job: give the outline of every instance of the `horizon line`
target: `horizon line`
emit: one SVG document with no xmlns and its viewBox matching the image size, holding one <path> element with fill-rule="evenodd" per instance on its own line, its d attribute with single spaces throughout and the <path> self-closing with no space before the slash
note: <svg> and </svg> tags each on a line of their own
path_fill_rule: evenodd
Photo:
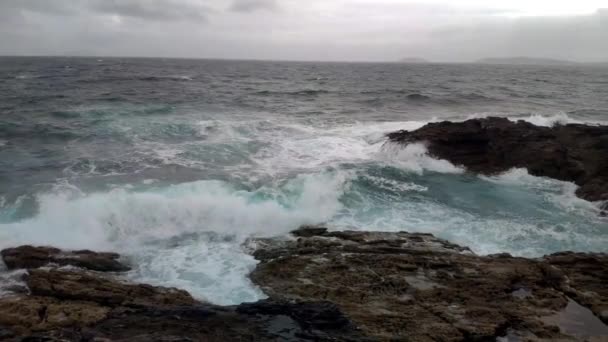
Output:
<svg viewBox="0 0 608 342">
<path fill-rule="evenodd" d="M 130 59 L 164 59 L 187 60 L 233 61 L 268 62 L 285 62 L 308 63 L 350 63 L 373 64 L 490 64 L 494 64 L 498 65 L 502 63 L 483 63 L 482 60 L 497 59 L 520 59 L 543 60 L 552 61 L 575 65 L 596 64 L 608 64 L 608 59 L 604 61 L 575 61 L 571 60 L 547 57 L 514 56 L 506 57 L 482 57 L 475 60 L 467 61 L 442 61 L 430 60 L 423 57 L 407 57 L 394 60 L 341 60 L 287 59 L 242 58 L 226 57 L 207 57 L 165 56 L 148 56 L 126 55 L 80 55 L 26 54 L 22 55 L 14 54 L 0 54 L 0 58 L 80 58 L 117 59 L 121 58 Z M 420 59 L 419 63 L 415 61 L 410 62 L 406 59 Z M 514 63 L 505 63 L 508 64 L 516 64 Z"/>
</svg>

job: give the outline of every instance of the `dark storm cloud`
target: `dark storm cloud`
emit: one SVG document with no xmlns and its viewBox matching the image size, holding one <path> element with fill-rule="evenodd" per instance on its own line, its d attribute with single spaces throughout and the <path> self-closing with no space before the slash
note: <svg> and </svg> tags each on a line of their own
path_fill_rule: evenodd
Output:
<svg viewBox="0 0 608 342">
<path fill-rule="evenodd" d="M 231 11 L 240 12 L 251 12 L 259 10 L 274 10 L 278 9 L 278 5 L 276 0 L 234 0 L 230 8 Z"/>
</svg>

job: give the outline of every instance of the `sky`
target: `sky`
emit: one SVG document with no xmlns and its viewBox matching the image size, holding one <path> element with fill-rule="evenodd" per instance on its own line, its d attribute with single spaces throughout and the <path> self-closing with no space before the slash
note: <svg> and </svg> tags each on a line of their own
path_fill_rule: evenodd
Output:
<svg viewBox="0 0 608 342">
<path fill-rule="evenodd" d="M 608 61 L 608 0 L 0 0 L 0 55 L 124 56 L 332 61 L 395 61 L 402 58 L 417 57 L 439 62 L 467 62 L 486 57 L 503 57 L 524 56 L 588 62 Z"/>
</svg>

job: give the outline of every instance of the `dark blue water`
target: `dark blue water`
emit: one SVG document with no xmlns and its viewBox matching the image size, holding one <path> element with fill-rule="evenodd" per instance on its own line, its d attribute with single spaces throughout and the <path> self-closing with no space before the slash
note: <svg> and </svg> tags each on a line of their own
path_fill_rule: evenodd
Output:
<svg viewBox="0 0 608 342">
<path fill-rule="evenodd" d="M 499 115 L 547 126 L 559 122 L 608 122 L 608 69 L 569 66 L 563 67 L 256 62 L 192 60 L 65 58 L 0 58 L 0 247 L 26 243 L 56 245 L 60 247 L 116 250 L 134 259 L 139 268 L 129 275 L 134 279 L 185 288 L 216 303 L 236 303 L 264 296 L 245 277 L 255 264 L 242 245 L 249 236 L 282 235 L 301 224 L 327 222 L 331 227 L 376 230 L 403 230 L 429 232 L 470 247 L 480 253 L 508 252 L 531 257 L 562 250 L 608 251 L 608 224 L 597 217 L 597 205 L 575 198 L 572 184 L 529 176 L 524 169 L 489 178 L 472 175 L 444 161 L 429 158 L 423 145 L 403 147 L 388 145 L 383 134 L 394 130 L 418 128 L 430 121 Z"/>
</svg>

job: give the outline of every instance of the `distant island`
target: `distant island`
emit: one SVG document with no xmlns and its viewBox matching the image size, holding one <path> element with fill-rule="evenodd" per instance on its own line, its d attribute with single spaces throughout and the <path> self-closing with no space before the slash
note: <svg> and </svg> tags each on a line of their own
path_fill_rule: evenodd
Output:
<svg viewBox="0 0 608 342">
<path fill-rule="evenodd" d="M 412 57 L 407 57 L 409 58 L 404 58 L 399 60 L 398 62 L 403 63 L 414 63 L 418 64 L 431 63 L 431 62 L 427 60 L 422 58 Z"/>
<path fill-rule="evenodd" d="M 511 57 L 509 58 L 484 58 L 475 62 L 485 64 L 500 64 L 523 65 L 574 65 L 579 64 L 571 61 L 554 59 L 544 58 L 520 57 Z"/>
</svg>

